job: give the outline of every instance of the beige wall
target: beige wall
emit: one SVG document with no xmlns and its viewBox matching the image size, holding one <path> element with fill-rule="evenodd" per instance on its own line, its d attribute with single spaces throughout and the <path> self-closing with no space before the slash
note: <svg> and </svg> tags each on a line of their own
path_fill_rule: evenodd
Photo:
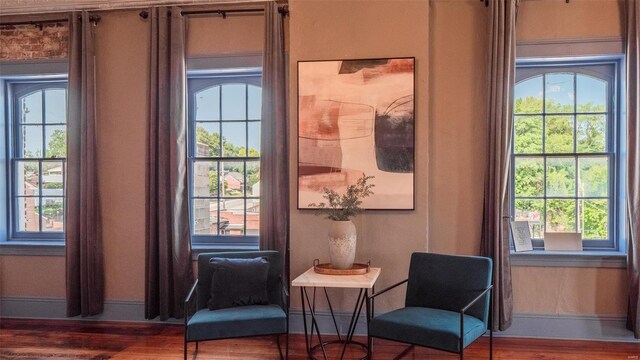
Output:
<svg viewBox="0 0 640 360">
<path fill-rule="evenodd" d="M 486 7 L 478 0 L 386 1 L 334 1 L 292 0 L 290 4 L 289 33 L 290 64 L 291 218 L 292 276 L 298 275 L 310 266 L 314 258 L 328 259 L 326 240 L 327 221 L 296 208 L 296 102 L 297 90 L 296 67 L 299 60 L 416 56 L 416 211 L 369 211 L 355 219 L 359 234 L 358 261 L 370 260 L 384 269 L 378 286 L 382 287 L 406 276 L 410 252 L 427 250 L 442 253 L 477 254 L 479 250 L 485 153 Z M 104 199 L 103 210 L 105 261 L 107 299 L 143 300 L 144 290 L 144 148 L 147 107 L 148 24 L 139 19 L 135 11 L 103 13 L 103 19 L 96 29 L 100 131 L 101 191 Z M 623 315 L 626 310 L 624 269 L 513 267 L 515 308 L 516 312 Z M 620 10 L 616 0 L 572 0 L 569 5 L 562 0 L 523 0 L 517 29 L 521 41 L 607 37 L 620 36 Z M 0 294 L 4 296 L 64 296 L 64 258 L 58 257 L 2 256 L 0 260 Z M 228 38 L 236 32 L 220 19 L 191 19 L 190 30 L 197 29 L 188 44 L 190 56 L 227 54 L 236 50 L 245 53 L 261 51 L 261 17 L 233 19 L 250 31 L 240 32 L 246 39 L 236 42 Z M 353 297 L 350 292 L 335 291 L 336 304 L 339 309 L 349 309 Z M 402 300 L 401 290 L 378 303 L 381 309 L 399 305 Z M 294 291 L 294 307 L 299 307 L 298 297 Z"/>
<path fill-rule="evenodd" d="M 291 193 L 291 275 L 296 276 L 310 267 L 314 258 L 328 261 L 327 232 L 329 221 L 316 216 L 312 212 L 297 210 L 296 175 L 297 164 L 296 151 L 297 129 L 296 125 L 297 85 L 297 61 L 303 60 L 396 57 L 416 57 L 416 167 L 416 211 L 373 211 L 357 216 L 354 221 L 358 232 L 357 256 L 355 261 L 364 262 L 371 260 L 373 265 L 382 267 L 383 271 L 378 284 L 380 288 L 406 277 L 410 252 L 427 250 L 427 241 L 428 145 L 429 51 L 428 47 L 429 27 L 429 7 L 427 1 L 290 1 L 290 95 Z M 352 308 L 353 291 L 335 291 L 335 304 L 342 309 Z M 400 297 L 393 296 L 376 303 L 383 308 L 400 303 Z M 293 296 L 293 307 L 299 307 L 298 296 Z"/>
</svg>

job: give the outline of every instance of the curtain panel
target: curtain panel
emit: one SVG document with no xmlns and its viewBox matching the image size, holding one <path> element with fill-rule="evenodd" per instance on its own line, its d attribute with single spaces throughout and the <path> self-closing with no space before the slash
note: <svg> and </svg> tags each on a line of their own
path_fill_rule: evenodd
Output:
<svg viewBox="0 0 640 360">
<path fill-rule="evenodd" d="M 636 0 L 626 0 L 626 31 L 627 111 L 627 187 L 626 191 L 628 232 L 628 257 L 627 263 L 629 296 L 628 305 L 627 327 L 633 331 L 636 339 L 640 338 L 640 300 L 639 296 L 640 288 L 640 160 L 640 115 L 639 111 L 640 103 L 640 56 L 639 52 L 640 42 L 639 24 L 640 14 L 640 6 Z"/>
<path fill-rule="evenodd" d="M 162 321 L 171 318 L 181 318 L 184 314 L 183 302 L 189 287 L 193 281 L 188 197 L 186 127 L 185 21 L 179 8 L 167 8 L 163 7 L 150 9 L 151 42 L 148 135 L 147 139 L 146 182 L 146 222 L 145 315 L 148 320 L 159 316 Z"/>
<path fill-rule="evenodd" d="M 487 127 L 488 131 L 487 146 L 487 161 L 485 173 L 485 185 L 483 223 L 481 243 L 481 254 L 493 259 L 493 290 L 492 325 L 493 329 L 503 331 L 510 327 L 512 318 L 513 306 L 509 237 L 509 178 L 513 117 L 513 94 L 515 75 L 516 14 L 519 1 L 515 0 L 489 1 L 489 38 L 490 44 L 488 62 L 488 88 Z"/>
<path fill-rule="evenodd" d="M 287 74 L 286 57 L 284 43 L 284 18 L 278 11 L 277 3 L 270 2 L 265 5 L 265 35 L 263 61 L 262 96 L 261 151 L 260 170 L 261 174 L 260 217 L 260 249 L 265 250 L 278 250 L 284 259 L 282 272 L 284 284 L 288 284 L 289 254 L 289 173 L 288 164 L 289 158 L 288 143 L 287 98 Z"/>
<path fill-rule="evenodd" d="M 104 300 L 104 282 L 103 253 L 101 235 L 100 208 L 97 161 L 97 140 L 95 98 L 94 27 L 87 12 L 72 12 L 69 19 L 69 41 L 68 100 L 67 183 L 65 247 L 66 251 L 66 282 L 67 316 L 90 316 L 102 313 Z"/>
</svg>

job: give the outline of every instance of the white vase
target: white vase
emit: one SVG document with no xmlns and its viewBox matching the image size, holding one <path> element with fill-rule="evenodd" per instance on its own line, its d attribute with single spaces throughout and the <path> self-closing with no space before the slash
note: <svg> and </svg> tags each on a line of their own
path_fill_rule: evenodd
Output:
<svg viewBox="0 0 640 360">
<path fill-rule="evenodd" d="M 355 260 L 356 244 L 356 238 L 357 238 L 355 225 L 349 220 L 345 221 L 332 221 L 328 235 L 329 244 L 330 260 L 332 267 L 338 269 L 347 269 L 351 268 Z"/>
</svg>

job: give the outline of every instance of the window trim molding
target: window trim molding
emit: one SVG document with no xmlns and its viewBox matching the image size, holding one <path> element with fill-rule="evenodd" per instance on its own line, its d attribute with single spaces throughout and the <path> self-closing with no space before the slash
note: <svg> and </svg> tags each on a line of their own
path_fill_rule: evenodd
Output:
<svg viewBox="0 0 640 360">
<path fill-rule="evenodd" d="M 516 74 L 518 68 L 522 69 L 531 68 L 575 67 L 604 65 L 613 66 L 611 91 L 612 97 L 610 101 L 610 113 L 615 121 L 607 126 L 610 131 L 608 138 L 613 149 L 608 151 L 613 161 L 614 173 L 610 175 L 611 182 L 608 190 L 613 192 L 609 199 L 614 202 L 610 207 L 612 214 L 609 220 L 611 240 L 606 240 L 612 247 L 602 248 L 594 247 L 586 248 L 581 252 L 562 252 L 546 251 L 538 245 L 534 245 L 534 251 L 515 253 L 512 239 L 510 242 L 512 263 L 517 266 L 567 266 L 590 267 L 626 267 L 626 216 L 624 216 L 624 179 L 625 175 L 624 160 L 624 140 L 621 134 L 625 127 L 624 98 L 624 55 L 615 54 L 609 55 L 538 58 L 528 57 L 516 59 Z M 511 211 L 514 211 L 515 191 L 514 180 L 515 182 L 514 163 L 515 155 L 512 150 L 510 158 L 511 163 L 509 200 Z M 521 79 L 516 75 L 514 83 L 531 78 L 527 74 Z M 556 46 L 563 42 L 554 42 Z M 577 156 L 573 152 L 572 157 Z"/>
<path fill-rule="evenodd" d="M 188 173 L 189 203 L 190 222 L 192 222 L 193 191 L 192 184 L 193 164 L 196 160 L 191 145 L 195 135 L 195 126 L 196 120 L 192 117 L 194 104 L 191 100 L 191 96 L 199 91 L 209 87 L 225 83 L 227 79 L 242 78 L 244 83 L 261 87 L 262 69 L 258 67 L 236 68 L 206 69 L 201 65 L 206 63 L 207 58 L 203 58 L 196 68 L 190 68 L 187 72 L 187 112 L 186 116 L 187 126 L 187 161 L 189 169 Z M 192 254 L 196 259 L 198 253 L 209 251 L 244 251 L 255 250 L 259 248 L 259 235 L 226 236 L 222 235 L 199 235 L 191 232 Z M 246 157 L 242 160 L 257 160 L 250 157 Z M 190 83 L 195 83 L 193 87 L 189 88 Z"/>
</svg>

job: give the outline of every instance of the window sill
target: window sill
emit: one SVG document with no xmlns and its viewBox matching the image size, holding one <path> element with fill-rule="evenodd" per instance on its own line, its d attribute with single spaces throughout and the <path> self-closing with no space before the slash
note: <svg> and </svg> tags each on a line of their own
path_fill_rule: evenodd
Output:
<svg viewBox="0 0 640 360">
<path fill-rule="evenodd" d="M 625 253 L 614 251 L 585 251 L 581 252 L 573 251 L 554 251 L 535 250 L 526 252 L 512 252 L 510 257 L 512 266 L 554 267 L 579 267 L 602 268 L 627 268 L 627 257 Z"/>
<path fill-rule="evenodd" d="M 192 260 L 197 260 L 199 253 L 218 252 L 230 252 L 251 251 L 255 251 L 259 250 L 259 245 L 240 245 L 236 244 L 232 245 L 208 245 L 202 244 L 200 245 L 192 245 Z"/>
<path fill-rule="evenodd" d="M 22 240 L 20 241 L 6 241 L 0 242 L 0 255 L 16 255 L 39 256 L 65 256 L 65 248 L 64 241 L 55 241 L 47 242 Z"/>
</svg>

